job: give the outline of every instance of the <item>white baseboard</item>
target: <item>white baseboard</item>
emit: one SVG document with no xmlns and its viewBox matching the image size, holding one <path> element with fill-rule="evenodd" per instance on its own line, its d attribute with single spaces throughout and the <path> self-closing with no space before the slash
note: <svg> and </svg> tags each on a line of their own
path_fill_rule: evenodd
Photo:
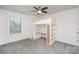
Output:
<svg viewBox="0 0 79 59">
<path fill-rule="evenodd" d="M 29 38 L 25 38 L 23 39 L 22 39 L 11 41 L 4 42 L 0 43 L 0 45 L 3 45 L 15 42 L 26 39 L 27 39 Z"/>
<path fill-rule="evenodd" d="M 57 41 L 69 44 L 76 46 L 79 46 L 79 45 L 75 44 L 77 43 L 68 42 L 59 40 L 55 40 Z"/>
</svg>

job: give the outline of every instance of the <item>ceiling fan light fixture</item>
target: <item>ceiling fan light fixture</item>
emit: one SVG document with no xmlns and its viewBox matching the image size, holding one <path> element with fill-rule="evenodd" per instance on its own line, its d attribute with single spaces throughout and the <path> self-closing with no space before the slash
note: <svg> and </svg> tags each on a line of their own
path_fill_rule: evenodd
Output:
<svg viewBox="0 0 79 59">
<path fill-rule="evenodd" d="M 38 13 L 43 13 L 40 11 L 40 10 L 36 12 Z"/>
</svg>

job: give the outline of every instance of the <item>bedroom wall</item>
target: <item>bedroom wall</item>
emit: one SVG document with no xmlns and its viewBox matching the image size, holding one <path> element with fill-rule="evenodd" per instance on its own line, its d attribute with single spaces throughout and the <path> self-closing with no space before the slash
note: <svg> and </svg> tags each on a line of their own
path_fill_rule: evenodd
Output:
<svg viewBox="0 0 79 59">
<path fill-rule="evenodd" d="M 0 45 L 5 44 L 11 42 L 20 40 L 28 38 L 31 38 L 32 37 L 33 27 L 33 23 L 36 19 L 36 17 L 31 15 L 27 15 L 15 12 L 5 10 L 1 9 L 0 10 Z M 11 34 L 9 32 L 9 16 L 20 16 L 22 20 L 21 19 L 21 24 L 22 28 L 21 29 L 21 33 Z"/>
<path fill-rule="evenodd" d="M 79 17 L 78 14 L 79 10 L 78 12 L 78 8 L 73 8 L 75 9 L 71 9 L 59 12 L 53 14 L 49 14 L 45 16 L 42 16 L 41 19 L 45 19 L 51 17 L 52 17 L 52 21 L 54 18 L 56 25 L 56 40 L 59 41 L 71 44 L 76 45 L 77 45 L 77 39 L 76 35 L 77 37 L 76 32 L 77 26 L 76 25 L 76 21 L 78 18 Z"/>
</svg>

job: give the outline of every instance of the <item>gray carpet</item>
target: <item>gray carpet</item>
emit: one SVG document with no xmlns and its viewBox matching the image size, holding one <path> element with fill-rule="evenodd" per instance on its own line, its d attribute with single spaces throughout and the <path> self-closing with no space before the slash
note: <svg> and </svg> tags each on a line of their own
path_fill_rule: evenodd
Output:
<svg viewBox="0 0 79 59">
<path fill-rule="evenodd" d="M 51 46 L 46 44 L 45 39 L 41 38 L 40 39 L 34 40 L 30 39 L 26 39 L 19 41 L 7 44 L 0 46 L 0 54 L 78 54 L 79 52 L 79 47 L 68 44 L 60 42 L 57 41 L 52 44 Z"/>
</svg>

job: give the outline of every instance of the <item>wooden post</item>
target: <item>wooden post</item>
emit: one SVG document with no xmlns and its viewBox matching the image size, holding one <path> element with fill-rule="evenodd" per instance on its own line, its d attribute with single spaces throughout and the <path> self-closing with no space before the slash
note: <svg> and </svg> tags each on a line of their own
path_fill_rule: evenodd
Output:
<svg viewBox="0 0 79 59">
<path fill-rule="evenodd" d="M 47 34 L 46 32 L 47 37 L 46 42 L 47 40 L 47 44 L 51 44 L 51 28 L 50 24 L 47 24 Z"/>
</svg>

